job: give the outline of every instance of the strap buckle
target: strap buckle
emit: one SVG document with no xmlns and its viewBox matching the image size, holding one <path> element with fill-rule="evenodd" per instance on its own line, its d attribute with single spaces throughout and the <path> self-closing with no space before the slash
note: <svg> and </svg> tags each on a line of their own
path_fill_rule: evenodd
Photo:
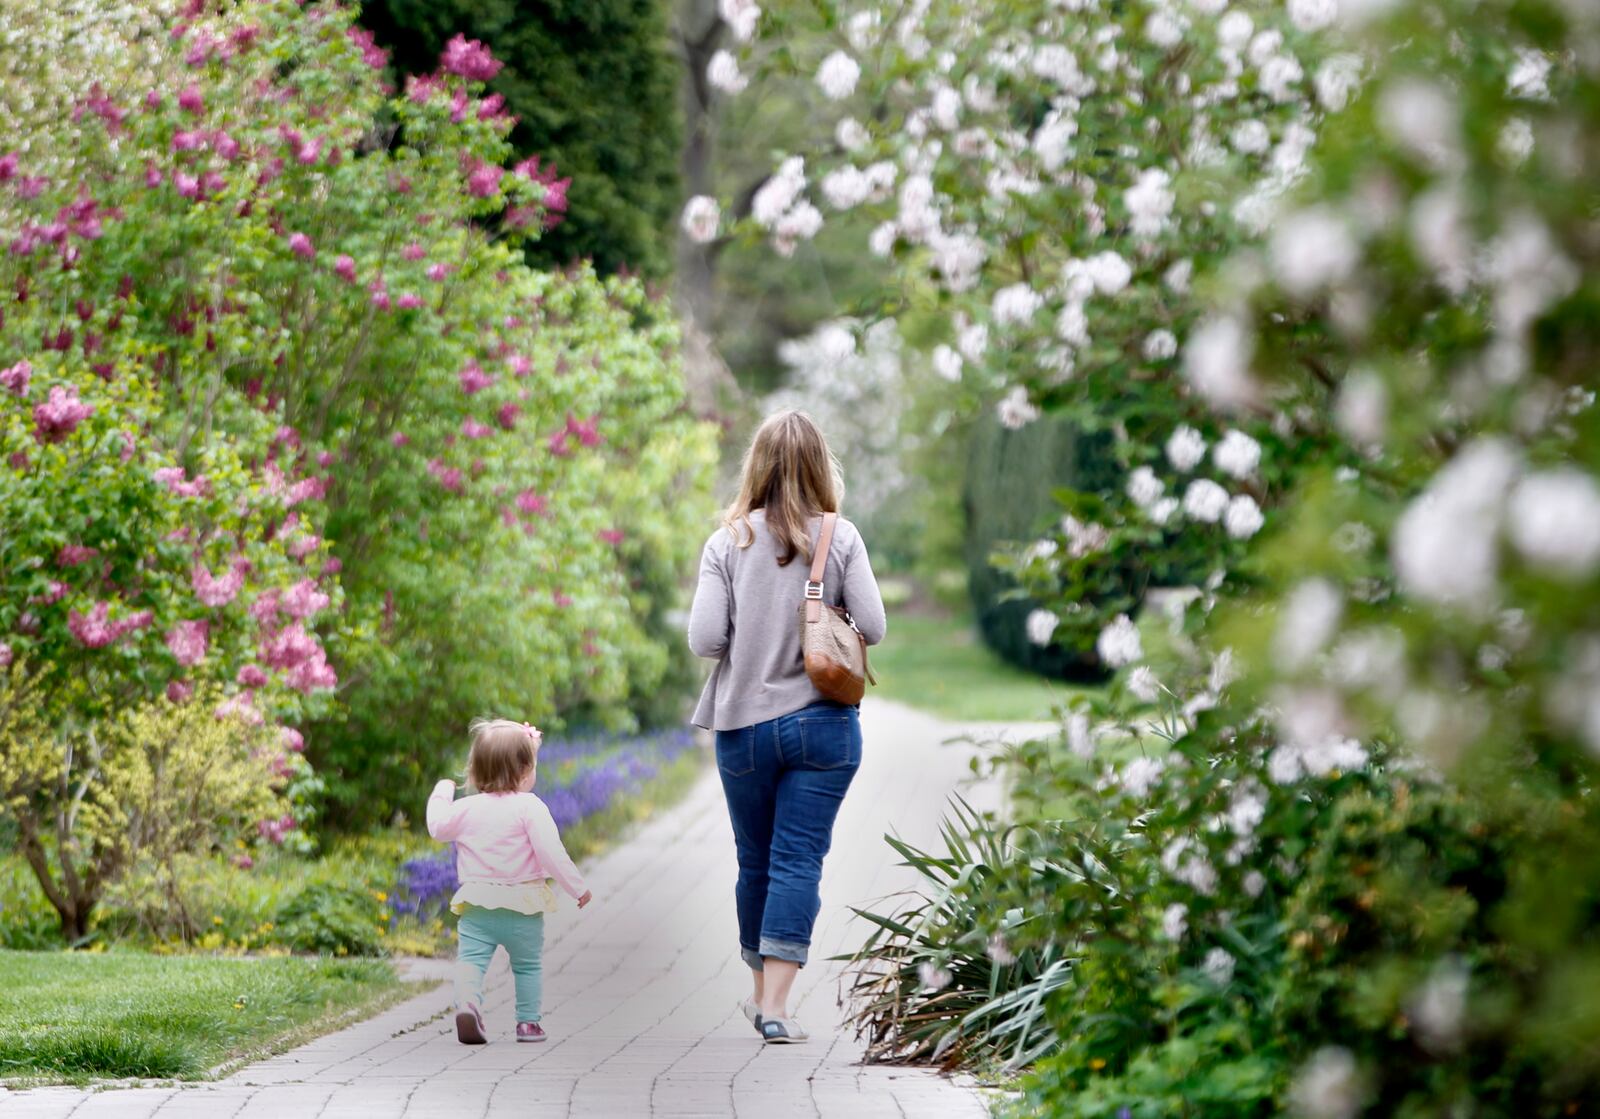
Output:
<svg viewBox="0 0 1600 1119">
<path fill-rule="evenodd" d="M 812 600 L 821 601 L 823 597 L 823 583 L 818 581 L 812 581 L 808 580 L 805 586 L 804 597 L 808 600 Z"/>
</svg>

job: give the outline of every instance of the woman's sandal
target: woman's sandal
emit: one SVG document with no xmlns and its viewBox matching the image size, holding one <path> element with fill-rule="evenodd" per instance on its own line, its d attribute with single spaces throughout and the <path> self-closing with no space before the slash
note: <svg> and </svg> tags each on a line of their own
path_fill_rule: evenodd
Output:
<svg viewBox="0 0 1600 1119">
<path fill-rule="evenodd" d="M 809 1037 L 808 1033 L 795 1021 L 791 1019 L 762 1018 L 760 1026 L 765 1044 L 791 1044 L 805 1042 Z"/>
<path fill-rule="evenodd" d="M 762 1017 L 757 1004 L 751 1000 L 744 1000 L 741 1005 L 741 1011 L 759 1035 L 762 1031 Z"/>
</svg>

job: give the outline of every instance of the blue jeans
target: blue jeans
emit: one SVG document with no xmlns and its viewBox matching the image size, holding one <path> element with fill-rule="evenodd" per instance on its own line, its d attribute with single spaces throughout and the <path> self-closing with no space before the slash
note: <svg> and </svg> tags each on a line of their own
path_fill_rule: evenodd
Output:
<svg viewBox="0 0 1600 1119">
<path fill-rule="evenodd" d="M 861 760 L 862 738 L 857 709 L 836 703 L 821 702 L 757 725 L 716 733 L 716 755 L 734 832 L 739 869 L 735 894 L 742 959 L 753 969 L 762 970 L 764 956 L 805 964 L 815 919 L 820 907 L 819 882 L 836 815 Z"/>
</svg>

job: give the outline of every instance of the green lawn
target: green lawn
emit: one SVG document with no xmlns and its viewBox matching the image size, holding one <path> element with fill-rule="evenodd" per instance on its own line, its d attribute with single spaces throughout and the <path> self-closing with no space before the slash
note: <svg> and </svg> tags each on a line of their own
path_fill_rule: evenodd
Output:
<svg viewBox="0 0 1600 1119">
<path fill-rule="evenodd" d="M 1077 691 L 1072 685 L 1041 678 L 1008 665 L 982 643 L 968 617 L 939 617 L 925 613 L 891 612 L 886 641 L 870 651 L 870 662 L 880 684 L 868 693 L 918 707 L 945 718 L 960 721 L 1032 721 L 1049 719 L 1052 708 Z"/>
<path fill-rule="evenodd" d="M 97 1078 L 204 1078 L 221 1064 L 274 1053 L 365 1016 L 425 988 L 401 982 L 386 961 L 284 958 L 165 957 L 137 953 L 0 952 L 0 1076 L 32 1082 L 80 1083 Z"/>
</svg>

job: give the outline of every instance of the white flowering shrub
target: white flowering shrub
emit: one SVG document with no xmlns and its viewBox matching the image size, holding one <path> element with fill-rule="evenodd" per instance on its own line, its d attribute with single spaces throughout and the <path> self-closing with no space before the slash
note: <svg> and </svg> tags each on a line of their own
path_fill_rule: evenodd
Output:
<svg viewBox="0 0 1600 1119">
<path fill-rule="evenodd" d="M 930 978 L 872 1020 L 878 1032 L 945 1029 L 954 1047 L 969 1035 L 950 988 L 973 969 L 1003 992 L 1009 958 L 1050 952 L 1072 961 L 1073 978 L 1046 1000 L 1050 1045 L 990 1045 L 982 1056 L 1032 1063 L 1016 1112 L 1060 1116 L 1578 1115 L 1600 1110 L 1600 1065 L 1592 1041 L 1600 1014 L 1600 804 L 1600 421 L 1593 406 L 1600 298 L 1593 155 L 1600 142 L 1600 21 L 1579 3 L 1296 3 L 1282 26 L 1252 7 L 1133 5 L 1119 10 L 951 12 L 923 3 L 888 25 L 925 64 L 898 70 L 899 95 L 942 76 L 958 95 L 903 125 L 917 148 L 953 140 L 971 119 L 962 34 L 985 25 L 1024 62 L 992 84 L 1005 104 L 1043 68 L 1063 84 L 1097 80 L 1085 39 L 1161 53 L 1140 80 L 1204 90 L 1212 60 L 1239 43 L 1242 87 L 1261 109 L 1233 116 L 1099 86 L 1077 94 L 1060 166 L 1093 182 L 1080 193 L 1111 236 L 1154 237 L 1155 251 L 1100 258 L 1059 198 L 1005 179 L 980 208 L 946 207 L 943 184 L 960 180 L 941 147 L 881 243 L 914 267 L 941 269 L 931 230 L 969 232 L 985 247 L 962 276 L 983 298 L 952 337 L 964 381 L 987 375 L 1010 423 L 1054 407 L 1113 428 L 1127 456 L 1124 494 L 1072 496 L 1053 550 L 1029 548 L 1022 575 L 1073 587 L 1086 556 L 1140 547 L 1112 499 L 1183 526 L 1195 587 L 1166 597 L 1171 620 L 1103 618 L 1094 642 L 1118 679 L 1065 715 L 1063 733 L 1013 752 L 1013 819 L 973 830 L 1006 838 L 1010 857 L 952 877 L 963 917 L 905 936 Z M 1233 153 L 1208 170 L 1181 157 L 1198 115 Z M 1162 303 L 1141 279 L 1181 260 L 1189 295 Z M 1289 175 L 1274 174 L 1287 120 L 1309 128 Z M 1066 612 L 1029 619 L 1039 639 L 1060 640 Z M 1059 104 L 1025 115 L 1029 152 Z M 1334 116 L 1316 121 L 1293 91 L 1307 89 Z M 1103 338 L 1121 339 L 1120 359 L 1093 360 Z M 1022 167 L 1023 145 L 996 141 Z M 1071 356 L 1049 377 L 1045 355 Z"/>
<path fill-rule="evenodd" d="M 792 35 L 813 14 L 800 5 L 775 5 L 732 50 L 728 62 L 771 81 L 815 73 L 818 150 L 788 155 L 753 197 L 747 224 L 786 256 L 830 220 L 869 215 L 877 223 L 868 248 L 888 262 L 898 310 L 937 320 L 928 381 L 962 410 L 991 407 L 1008 427 L 1023 427 L 1048 409 L 1094 433 L 1111 433 L 1117 484 L 1063 491 L 1063 517 L 1034 540 L 1021 540 L 1007 565 L 1032 598 L 1058 615 L 1050 641 L 1087 656 L 1116 614 L 1136 610 L 1147 586 L 1195 583 L 1235 567 L 1297 470 L 1325 441 L 1321 424 L 1269 403 L 1220 421 L 1189 382 L 1218 397 L 1241 392 L 1249 337 L 1231 318 L 1205 315 L 1215 264 L 1241 245 L 1265 244 L 1271 216 L 1305 172 L 1306 155 L 1326 113 L 1345 107 L 1358 83 L 1360 64 L 1324 43 L 1331 5 L 1052 3 L 993 6 L 931 1 L 896 7 L 862 4 L 828 16 L 845 34 Z M 696 198 L 685 211 L 686 227 L 712 232 L 713 199 Z M 1167 453 L 1184 431 L 1209 457 Z M 815 58 L 794 49 L 796 43 L 816 43 Z"/>
</svg>

